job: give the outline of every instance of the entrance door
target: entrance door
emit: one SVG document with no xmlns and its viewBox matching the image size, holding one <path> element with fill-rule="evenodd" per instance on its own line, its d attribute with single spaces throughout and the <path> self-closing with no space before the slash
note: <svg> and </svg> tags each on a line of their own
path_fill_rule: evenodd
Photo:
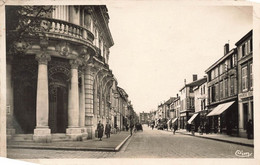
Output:
<svg viewBox="0 0 260 165">
<path fill-rule="evenodd" d="M 243 103 L 243 120 L 244 126 L 244 130 L 246 130 L 246 126 L 248 121 L 248 103 Z"/>
<path fill-rule="evenodd" d="M 51 133 L 65 133 L 68 125 L 68 88 L 65 86 L 58 84 L 54 84 L 56 85 L 50 85 L 49 102 L 49 124 L 51 131 Z"/>
</svg>

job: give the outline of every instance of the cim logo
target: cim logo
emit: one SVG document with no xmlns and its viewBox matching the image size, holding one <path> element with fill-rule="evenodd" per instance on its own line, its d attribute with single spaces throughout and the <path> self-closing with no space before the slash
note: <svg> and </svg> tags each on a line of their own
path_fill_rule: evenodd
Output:
<svg viewBox="0 0 260 165">
<path fill-rule="evenodd" d="M 235 153 L 236 156 L 243 158 L 250 157 L 252 154 L 253 153 L 245 152 L 242 150 L 237 150 Z"/>
</svg>

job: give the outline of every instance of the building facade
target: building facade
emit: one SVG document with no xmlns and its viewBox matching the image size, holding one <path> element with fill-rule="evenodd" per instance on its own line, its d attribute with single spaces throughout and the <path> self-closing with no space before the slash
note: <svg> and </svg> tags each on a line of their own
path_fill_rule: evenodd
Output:
<svg viewBox="0 0 260 165">
<path fill-rule="evenodd" d="M 238 91 L 237 90 L 237 80 L 238 76 L 237 71 L 237 53 L 236 49 L 229 50 L 229 44 L 224 45 L 224 55 L 216 62 L 206 70 L 208 78 L 208 110 L 209 114 L 207 114 L 209 125 L 211 131 L 216 133 L 237 134 L 238 128 L 238 109 L 237 104 L 238 106 L 237 95 Z"/>
<path fill-rule="evenodd" d="M 8 33 L 15 33 L 17 29 L 7 29 L 7 45 L 11 45 L 18 50 L 15 52 L 7 48 L 7 133 L 9 138 L 13 137 L 17 134 L 31 134 L 34 141 L 45 142 L 49 142 L 53 139 L 53 134 L 64 134 L 70 140 L 81 140 L 87 138 L 94 138 L 94 134 L 99 120 L 104 124 L 108 121 L 111 122 L 113 113 L 118 108 L 112 109 L 117 82 L 109 68 L 108 62 L 109 58 L 109 49 L 114 43 L 108 26 L 109 18 L 106 6 L 53 6 L 54 10 L 46 16 L 38 17 L 36 21 L 32 15 L 28 20 L 34 23 L 40 22 L 41 28 L 45 28 L 44 37 L 35 34 L 24 36 L 26 40 L 22 42 L 18 41 L 13 41 L 8 38 Z M 16 8 L 10 6 L 7 10 Z"/>
<path fill-rule="evenodd" d="M 237 48 L 238 60 L 238 91 L 238 103 L 239 129 L 239 136 L 244 137 L 246 137 L 246 125 L 249 119 L 250 120 L 254 121 L 254 115 L 253 88 L 253 42 L 252 35 L 253 31 L 251 30 L 236 43 Z"/>
<path fill-rule="evenodd" d="M 201 79 L 201 80 L 197 85 L 193 87 L 194 96 L 194 100 L 195 112 L 194 114 L 189 121 L 190 122 L 194 121 L 195 127 L 195 131 L 197 131 L 199 126 L 201 125 L 203 126 L 205 122 L 205 117 L 207 113 L 206 109 L 207 103 L 207 78 L 205 77 Z"/>
<path fill-rule="evenodd" d="M 143 111 L 144 112 L 140 112 L 139 117 L 140 119 L 139 120 L 141 124 L 148 124 L 150 119 L 150 113 L 146 113 Z"/>
</svg>

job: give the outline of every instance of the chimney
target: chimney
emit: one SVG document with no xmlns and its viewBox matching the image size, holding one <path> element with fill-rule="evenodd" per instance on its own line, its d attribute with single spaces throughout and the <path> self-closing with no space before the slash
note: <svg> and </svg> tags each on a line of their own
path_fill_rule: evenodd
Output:
<svg viewBox="0 0 260 165">
<path fill-rule="evenodd" d="M 177 97 L 178 99 L 178 95 L 177 93 Z"/>
<path fill-rule="evenodd" d="M 184 85 L 186 85 L 186 79 L 184 79 Z"/>
<path fill-rule="evenodd" d="M 196 81 L 197 79 L 197 74 L 193 74 L 193 81 Z"/>
<path fill-rule="evenodd" d="M 226 43 L 224 46 L 224 55 L 226 55 L 229 51 L 229 43 Z"/>
</svg>

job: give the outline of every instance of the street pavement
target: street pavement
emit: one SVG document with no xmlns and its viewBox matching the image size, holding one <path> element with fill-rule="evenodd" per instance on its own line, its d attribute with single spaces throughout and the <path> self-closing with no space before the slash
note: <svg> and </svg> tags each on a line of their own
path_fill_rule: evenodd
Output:
<svg viewBox="0 0 260 165">
<path fill-rule="evenodd" d="M 139 131 L 134 134 L 124 145 L 119 152 L 91 151 L 83 151 L 61 150 L 56 150 L 22 149 L 13 149 L 11 148 L 7 150 L 7 154 L 8 158 L 21 159 L 48 159 L 79 158 L 235 158 L 246 157 L 253 158 L 254 154 L 254 148 L 246 146 L 207 139 L 184 135 L 178 133 L 174 135 L 172 132 L 152 129 L 144 125 L 144 132 Z"/>
</svg>

